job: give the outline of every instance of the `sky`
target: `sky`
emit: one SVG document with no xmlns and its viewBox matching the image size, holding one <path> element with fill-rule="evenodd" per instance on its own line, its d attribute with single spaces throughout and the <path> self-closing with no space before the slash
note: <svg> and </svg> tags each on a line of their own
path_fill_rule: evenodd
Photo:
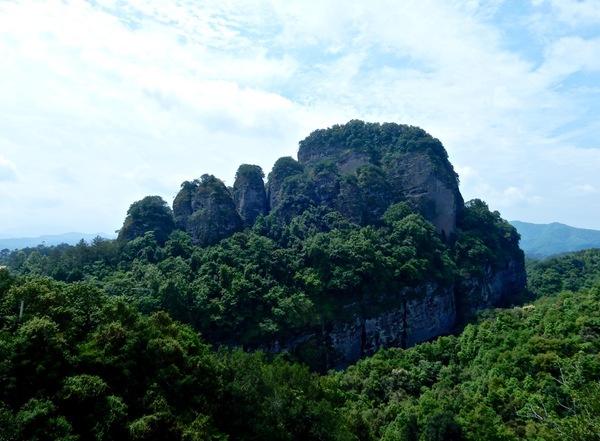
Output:
<svg viewBox="0 0 600 441">
<path fill-rule="evenodd" d="M 171 0 L 18 1 L 0 0 L 0 237 L 28 236 L 72 231 L 112 233 L 120 227 L 131 202 L 156 193 L 171 203 L 182 182 L 210 173 L 231 184 L 240 163 L 259 164 L 267 174 L 278 156 L 296 156 L 299 141 L 314 130 L 355 119 L 377 122 L 394 122 L 420 126 L 443 142 L 459 175 L 464 199 L 481 198 L 507 219 L 543 223 L 555 221 L 600 230 L 600 0 L 373 0 L 231 1 Z"/>
</svg>

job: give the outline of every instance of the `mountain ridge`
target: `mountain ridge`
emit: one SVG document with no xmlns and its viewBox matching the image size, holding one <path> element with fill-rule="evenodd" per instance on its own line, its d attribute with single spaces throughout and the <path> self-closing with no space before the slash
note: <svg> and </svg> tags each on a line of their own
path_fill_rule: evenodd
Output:
<svg viewBox="0 0 600 441">
<path fill-rule="evenodd" d="M 0 238 L 0 251 L 5 249 L 12 250 L 33 247 L 40 245 L 53 246 L 63 244 L 73 245 L 77 243 L 82 239 L 89 243 L 97 237 L 106 238 L 114 238 L 114 235 L 99 233 L 95 234 L 91 233 L 71 232 L 65 232 L 67 233 L 51 234 L 27 237 L 16 237 Z"/>
<path fill-rule="evenodd" d="M 545 224 L 538 224 L 514 220 L 510 222 L 517 230 L 521 236 L 521 247 L 529 258 L 546 258 L 555 255 L 578 251 L 590 248 L 600 248 L 600 230 L 581 228 L 575 227 L 558 222 L 554 222 Z"/>
</svg>

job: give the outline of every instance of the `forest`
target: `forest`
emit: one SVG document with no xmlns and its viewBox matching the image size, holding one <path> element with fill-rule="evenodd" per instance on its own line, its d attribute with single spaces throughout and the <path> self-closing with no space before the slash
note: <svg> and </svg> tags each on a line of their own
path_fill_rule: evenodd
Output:
<svg viewBox="0 0 600 441">
<path fill-rule="evenodd" d="M 406 349 L 384 349 L 344 370 L 320 374 L 288 359 L 285 354 L 273 357 L 263 353 L 211 347 L 188 325 L 178 322 L 162 311 L 144 312 L 126 296 L 108 292 L 93 280 L 65 282 L 34 274 L 18 275 L 6 269 L 0 270 L 0 385 L 0 431 L 3 440 L 226 440 L 291 439 L 388 440 L 588 440 L 599 439 L 600 386 L 600 250 L 591 250 L 529 265 L 530 289 L 535 301 L 508 309 L 487 311 L 456 335 L 444 337 Z M 88 252 L 109 244 L 99 243 L 88 247 Z M 574 277 L 583 281 L 573 287 Z"/>
</svg>

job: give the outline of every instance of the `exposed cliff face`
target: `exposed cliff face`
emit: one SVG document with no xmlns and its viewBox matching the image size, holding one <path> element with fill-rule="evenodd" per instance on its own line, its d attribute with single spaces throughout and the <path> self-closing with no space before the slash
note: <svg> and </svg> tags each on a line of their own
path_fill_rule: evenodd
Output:
<svg viewBox="0 0 600 441">
<path fill-rule="evenodd" d="M 525 275 L 522 262 L 517 258 L 507 263 L 504 268 L 495 270 L 487 266 L 484 276 L 463 279 L 450 286 L 427 284 L 414 288 L 404 288 L 400 292 L 376 295 L 362 300 L 351 301 L 341 308 L 340 319 L 326 322 L 319 328 L 307 329 L 305 333 L 271 342 L 262 348 L 275 353 L 286 351 L 296 355 L 304 361 L 321 370 L 341 369 L 362 358 L 373 354 L 382 348 L 393 347 L 407 348 L 442 335 L 450 334 L 478 311 L 494 307 L 506 306 L 525 287 Z"/>
<path fill-rule="evenodd" d="M 173 214 L 176 227 L 183 230 L 187 230 L 187 224 L 190 217 L 193 213 L 192 206 L 192 201 L 195 193 L 198 187 L 198 181 L 191 182 L 186 180 L 181 186 L 181 188 L 174 200 L 173 205 Z"/>
<path fill-rule="evenodd" d="M 391 186 L 408 201 L 444 234 L 449 237 L 455 233 L 457 217 L 464 204 L 458 188 L 458 183 L 453 173 L 437 164 L 431 156 L 424 152 L 409 151 L 396 153 L 384 163 L 384 167 L 390 180 Z"/>
<path fill-rule="evenodd" d="M 302 174 L 304 170 L 301 164 L 297 161 L 290 157 L 284 157 L 277 160 L 273 167 L 273 168 L 268 177 L 268 181 L 267 194 L 270 210 L 274 210 L 278 206 L 282 199 L 281 192 L 283 186 L 286 179 Z"/>
<path fill-rule="evenodd" d="M 363 225 L 379 223 L 381 216 L 390 205 L 402 201 L 407 201 L 449 239 L 455 234 L 457 219 L 464 205 L 459 191 L 457 177 L 440 142 L 419 128 L 395 124 L 375 124 L 352 121 L 347 124 L 313 132 L 301 142 L 297 161 L 290 157 L 279 158 L 274 165 L 265 189 L 261 167 L 241 165 L 231 192 L 235 207 L 244 227 L 252 226 L 258 215 L 272 213 L 286 222 L 313 205 L 318 205 L 337 210 L 352 221 Z M 178 228 L 193 232 L 196 243 L 210 243 L 216 237 L 225 237 L 238 228 L 227 197 L 220 197 L 219 208 L 202 198 L 195 202 L 205 185 L 196 181 L 184 183 L 173 204 L 175 222 Z M 201 224 L 212 217 L 206 213 L 197 215 L 198 206 L 207 204 L 226 218 L 224 223 L 211 224 L 210 228 L 219 228 L 209 239 L 201 239 L 210 226 Z M 194 225 L 188 224 L 193 217 Z"/>
<path fill-rule="evenodd" d="M 356 215 L 356 209 L 348 210 L 351 218 L 364 224 L 375 223 L 388 206 L 398 201 L 407 200 L 446 237 L 450 237 L 455 233 L 457 217 L 463 205 L 463 201 L 459 191 L 457 178 L 441 143 L 420 129 L 394 124 L 367 124 L 355 120 L 343 126 L 335 126 L 329 129 L 316 131 L 300 143 L 299 162 L 308 170 L 317 168 L 324 163 L 333 164 L 338 174 L 342 176 L 357 176 L 358 189 L 352 189 L 352 181 L 345 180 L 337 196 L 328 198 L 325 203 L 332 199 L 331 208 L 339 208 L 338 200 L 343 190 L 352 192 L 355 203 L 362 204 L 361 215 Z M 326 187 L 322 176 L 318 187 Z"/>
<path fill-rule="evenodd" d="M 434 284 L 428 284 L 415 288 L 406 288 L 397 293 L 382 294 L 359 301 L 348 303 L 343 309 L 344 319 L 328 321 L 319 328 L 313 329 L 284 341 L 276 340 L 265 348 L 272 352 L 280 352 L 284 350 L 297 354 L 306 360 L 306 353 L 311 351 L 317 354 L 314 364 L 321 369 L 342 368 L 363 357 L 374 354 L 378 349 L 386 347 L 406 347 L 452 332 L 456 322 L 456 312 L 454 290 L 452 286 L 445 287 Z"/>
<path fill-rule="evenodd" d="M 237 211 L 231 194 L 223 182 L 211 175 L 203 175 L 201 179 L 192 183 L 184 183 L 181 190 L 174 200 L 174 217 L 178 227 L 186 230 L 192 237 L 194 243 L 204 246 L 213 244 L 224 238 L 229 236 L 242 228 L 242 221 Z"/>
<path fill-rule="evenodd" d="M 252 226 L 258 217 L 267 213 L 267 200 L 265 188 L 263 180 L 264 174 L 260 166 L 243 164 L 245 165 L 240 166 L 236 174 L 236 177 L 232 192 L 234 201 L 238 212 L 243 222 L 244 226 Z"/>
<path fill-rule="evenodd" d="M 490 266 L 486 266 L 481 275 L 465 278 L 459 281 L 456 288 L 457 294 L 457 313 L 459 321 L 463 322 L 471 318 L 474 313 L 488 308 L 506 306 L 523 290 L 526 284 L 526 274 L 524 268 L 524 261 L 518 256 L 508 261 L 503 267 L 494 269 Z"/>
<path fill-rule="evenodd" d="M 454 293 L 452 287 L 441 287 L 434 285 L 427 285 L 414 289 L 406 289 L 400 294 L 404 299 L 401 303 L 377 314 L 356 315 L 353 321 L 342 323 L 334 323 L 326 336 L 329 346 L 331 367 L 340 368 L 365 356 L 374 354 L 377 350 L 383 347 L 408 347 L 420 342 L 426 341 L 437 336 L 450 333 L 455 325 L 456 311 L 454 301 Z"/>
</svg>

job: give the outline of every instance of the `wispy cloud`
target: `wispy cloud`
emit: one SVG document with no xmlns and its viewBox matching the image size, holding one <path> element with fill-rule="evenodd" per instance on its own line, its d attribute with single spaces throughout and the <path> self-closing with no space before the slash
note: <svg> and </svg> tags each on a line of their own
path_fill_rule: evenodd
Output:
<svg viewBox="0 0 600 441">
<path fill-rule="evenodd" d="M 16 167 L 13 163 L 4 157 L 0 156 L 0 182 L 5 181 L 13 181 L 17 179 Z"/>
</svg>

